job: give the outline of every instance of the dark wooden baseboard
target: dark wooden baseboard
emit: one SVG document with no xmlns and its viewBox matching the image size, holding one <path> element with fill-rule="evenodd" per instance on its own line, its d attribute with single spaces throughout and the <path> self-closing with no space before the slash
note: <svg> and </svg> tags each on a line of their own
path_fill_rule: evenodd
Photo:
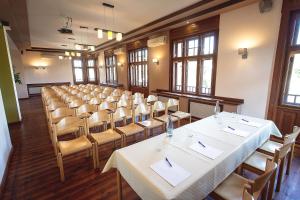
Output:
<svg viewBox="0 0 300 200">
<path fill-rule="evenodd" d="M 0 184 L 0 199 L 2 199 L 3 191 L 4 193 L 5 183 L 8 175 L 8 171 L 10 163 L 13 153 L 13 145 L 12 147 L 9 154 L 6 166 L 5 167 L 5 168 L 2 180 Z"/>
</svg>

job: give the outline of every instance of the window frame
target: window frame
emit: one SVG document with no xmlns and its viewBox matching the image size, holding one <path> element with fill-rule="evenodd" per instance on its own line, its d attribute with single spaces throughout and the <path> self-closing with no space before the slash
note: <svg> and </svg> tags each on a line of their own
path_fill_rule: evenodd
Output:
<svg viewBox="0 0 300 200">
<path fill-rule="evenodd" d="M 295 54 L 300 54 L 300 44 L 295 44 L 297 39 L 297 36 L 295 39 L 295 33 L 299 28 L 300 30 L 300 10 L 293 12 L 292 14 L 289 23 L 289 28 L 287 40 L 286 45 L 284 66 L 283 79 L 281 86 L 281 89 L 279 101 L 279 105 L 282 106 L 290 107 L 299 109 L 300 107 L 300 103 L 295 102 L 297 97 L 295 97 L 294 103 L 290 103 L 286 101 L 288 96 L 287 91 L 289 87 L 293 65 L 293 61 L 291 61 L 291 60 Z M 300 96 L 300 95 L 296 95 L 296 96 Z"/>
<path fill-rule="evenodd" d="M 199 33 L 182 37 L 178 37 L 172 40 L 170 44 L 170 72 L 171 76 L 170 85 L 170 90 L 173 92 L 201 96 L 214 96 L 215 94 L 216 71 L 217 65 L 218 38 L 218 30 L 214 30 L 207 32 Z M 210 94 L 202 93 L 202 87 L 200 84 L 200 82 L 202 86 L 203 75 L 202 73 L 203 69 L 203 61 L 206 59 L 212 59 L 212 72 L 211 83 Z M 197 60 L 197 64 L 196 87 L 196 92 L 188 92 L 187 89 L 187 60 Z M 210 36 L 214 36 L 214 52 L 211 54 L 203 54 L 203 48 L 204 38 Z M 176 85 L 176 77 L 177 73 L 174 66 L 174 62 L 182 62 L 181 90 L 176 89 L 177 85 Z M 194 39 L 198 39 L 198 46 L 197 55 L 192 56 L 188 56 L 188 42 Z M 178 51 L 178 46 L 174 44 L 182 43 L 182 57 L 174 57 L 174 53 Z"/>
<path fill-rule="evenodd" d="M 85 76 L 84 63 L 84 59 L 82 58 L 74 58 L 71 60 L 72 64 L 73 76 L 73 80 L 75 84 L 81 84 L 85 83 Z M 81 69 L 82 71 L 82 81 L 76 81 L 76 75 L 75 73 L 76 69 Z M 81 67 L 75 67 L 74 63 L 75 61 L 76 60 L 80 60 L 81 62 Z"/>
<path fill-rule="evenodd" d="M 113 84 L 117 84 L 118 82 L 118 76 L 117 65 L 118 61 L 117 60 L 117 56 L 114 54 L 110 54 L 112 55 L 105 55 L 105 71 L 106 79 L 106 83 Z M 110 71 L 112 71 L 112 78 L 110 75 Z M 109 59 L 112 59 L 112 62 L 110 63 Z M 114 72 L 115 70 L 115 74 Z"/>
<path fill-rule="evenodd" d="M 147 47 L 143 47 L 134 49 L 128 51 L 128 62 L 129 78 L 128 82 L 130 87 L 135 87 L 148 88 L 149 86 L 149 62 L 148 64 L 149 58 L 149 52 Z M 140 67 L 138 66 L 141 66 L 142 81 L 140 85 L 139 80 L 139 72 L 140 70 L 135 69 Z M 139 59 L 139 52 L 141 52 L 141 58 L 139 61 L 138 57 Z M 146 54 L 146 58 L 144 61 L 144 56 Z M 134 71 L 135 72 L 133 75 L 133 68 L 135 68 Z"/>
</svg>

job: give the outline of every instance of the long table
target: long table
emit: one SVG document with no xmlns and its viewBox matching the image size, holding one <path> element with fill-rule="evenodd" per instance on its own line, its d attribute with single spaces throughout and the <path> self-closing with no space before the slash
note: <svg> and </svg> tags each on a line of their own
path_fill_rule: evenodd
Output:
<svg viewBox="0 0 300 200">
<path fill-rule="evenodd" d="M 112 168 L 117 168 L 117 174 L 119 190 L 119 199 L 123 198 L 120 181 L 121 175 L 133 189 L 142 199 L 149 200 L 182 199 L 203 199 L 208 195 L 229 175 L 259 147 L 268 140 L 271 134 L 278 137 L 282 137 L 281 133 L 272 121 L 245 116 L 225 112 L 221 112 L 217 118 L 212 116 L 181 127 L 174 130 L 174 134 L 172 138 L 168 138 L 163 134 L 115 151 L 107 162 L 102 172 L 106 172 Z M 174 187 L 149 167 L 167 157 L 173 161 L 192 175 L 178 185 Z M 222 151 L 222 154 L 213 160 L 194 151 L 188 147 L 199 139 L 204 143 Z M 243 137 L 223 131 L 228 126 L 248 132 L 249 136 Z M 246 119 L 261 124 L 260 128 L 240 123 L 240 119 Z"/>
</svg>

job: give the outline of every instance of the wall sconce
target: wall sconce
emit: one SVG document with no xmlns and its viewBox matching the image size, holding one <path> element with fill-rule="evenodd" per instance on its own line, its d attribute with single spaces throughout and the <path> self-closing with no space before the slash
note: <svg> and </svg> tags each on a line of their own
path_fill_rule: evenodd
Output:
<svg viewBox="0 0 300 200">
<path fill-rule="evenodd" d="M 152 61 L 154 63 L 157 65 L 159 65 L 159 59 L 157 58 L 153 58 Z"/>
<path fill-rule="evenodd" d="M 238 55 L 241 55 L 242 57 L 242 59 L 247 59 L 248 55 L 248 49 L 246 48 L 239 48 L 238 51 Z"/>
<path fill-rule="evenodd" d="M 37 70 L 45 70 L 47 68 L 44 66 L 35 66 L 34 68 Z"/>
<path fill-rule="evenodd" d="M 119 62 L 118 61 L 117 66 L 122 67 L 123 67 L 123 63 Z"/>
</svg>

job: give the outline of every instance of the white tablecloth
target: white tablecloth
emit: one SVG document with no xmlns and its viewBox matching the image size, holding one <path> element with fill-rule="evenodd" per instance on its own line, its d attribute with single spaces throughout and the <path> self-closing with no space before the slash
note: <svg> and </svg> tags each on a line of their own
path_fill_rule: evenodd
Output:
<svg viewBox="0 0 300 200">
<path fill-rule="evenodd" d="M 180 199 L 184 200 L 195 199 L 203 199 L 211 192 L 229 175 L 250 155 L 267 140 L 271 134 L 281 137 L 280 131 L 272 121 L 254 118 L 224 112 L 219 114 L 218 119 L 212 116 L 184 126 L 174 130 L 174 136 L 170 139 L 163 134 L 121 149 L 114 152 L 106 164 L 102 173 L 107 171 L 112 168 L 117 168 L 122 176 L 141 198 L 147 200 L 174 199 Z M 149 167 L 151 165 L 165 158 L 166 156 L 192 174 L 191 176 L 175 187 L 173 187 Z M 223 151 L 221 155 L 214 160 L 208 158 L 191 150 L 188 146 L 200 139 L 204 143 Z M 251 133 L 246 137 L 242 137 L 222 131 L 227 125 Z M 260 123 L 261 127 L 257 128 L 239 123 L 242 118 Z"/>
</svg>

